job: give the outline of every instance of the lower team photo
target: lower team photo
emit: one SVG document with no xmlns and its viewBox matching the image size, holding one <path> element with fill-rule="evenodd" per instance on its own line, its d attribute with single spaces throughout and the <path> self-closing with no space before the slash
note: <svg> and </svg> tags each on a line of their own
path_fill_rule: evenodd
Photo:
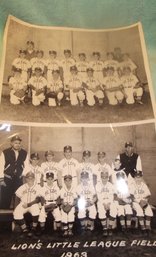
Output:
<svg viewBox="0 0 156 257">
<path fill-rule="evenodd" d="M 51 247 L 55 249 L 57 243 L 78 241 L 79 243 L 90 244 L 88 240 L 96 240 L 96 245 L 101 242 L 114 242 L 114 240 L 134 240 L 133 244 L 141 244 L 135 238 L 150 240 L 155 238 L 156 221 L 155 182 L 155 168 L 156 146 L 155 123 L 150 123 L 125 126 L 87 127 L 31 127 L 6 124 L 0 124 L 0 141 L 1 145 L 0 164 L 0 235 L 5 249 L 7 241 L 7 246 L 22 249 L 22 245 L 15 245 L 20 242 L 28 242 L 36 240 L 51 243 Z M 61 256 L 59 251 L 55 256 Z M 93 254 L 97 252 L 95 246 Z"/>
</svg>

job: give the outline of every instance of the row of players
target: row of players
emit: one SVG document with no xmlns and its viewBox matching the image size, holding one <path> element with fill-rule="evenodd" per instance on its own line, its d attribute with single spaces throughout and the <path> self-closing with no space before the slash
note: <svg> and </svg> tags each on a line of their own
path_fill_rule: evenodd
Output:
<svg viewBox="0 0 156 257">
<path fill-rule="evenodd" d="M 85 78 L 79 75 L 77 67 L 75 65 L 70 67 L 70 74 L 67 80 L 63 82 L 61 78 L 59 69 L 50 71 L 49 79 L 47 81 L 43 74 L 42 70 L 39 66 L 34 69 L 34 75 L 26 82 L 22 76 L 22 68 L 14 68 L 14 75 L 9 79 L 10 93 L 10 102 L 15 105 L 19 104 L 25 100 L 28 95 L 32 98 L 32 103 L 35 107 L 39 105 L 47 100 L 49 106 L 54 106 L 58 105 L 60 106 L 63 99 L 70 100 L 71 105 L 74 106 L 78 105 L 83 106 L 85 98 L 89 106 L 94 106 L 97 101 L 100 106 L 103 105 L 105 94 L 108 99 L 110 105 L 122 104 L 123 100 L 125 99 L 127 104 L 133 104 L 136 102 L 142 104 L 143 87 L 136 75 L 134 75 L 130 67 L 127 66 L 123 68 L 123 74 L 120 78 L 112 65 L 105 70 L 105 75 L 100 82 L 96 76 L 96 72 L 91 68 L 87 68 Z"/>
<path fill-rule="evenodd" d="M 80 175 L 80 183 L 75 187 L 72 175 L 65 175 L 63 179 L 64 181 L 62 188 L 59 188 L 55 179 L 55 174 L 50 170 L 46 172 L 46 181 L 42 187 L 35 183 L 35 174 L 30 171 L 25 174 L 25 178 L 26 182 L 16 190 L 16 195 L 19 200 L 19 203 L 14 211 L 14 220 L 21 227 L 22 233 L 30 236 L 37 231 L 36 230 L 39 222 L 41 231 L 42 233 L 45 228 L 46 218 L 49 211 L 53 215 L 56 226 L 56 230 L 63 230 L 63 236 L 73 236 L 73 225 L 75 221 L 75 214 L 77 211 L 77 216 L 80 221 L 82 234 L 87 230 L 92 232 L 94 229 L 94 223 L 97 216 L 100 221 L 103 229 L 103 236 L 112 235 L 117 216 L 119 217 L 121 228 L 123 232 L 131 228 L 131 221 L 135 210 L 136 216 L 138 219 L 141 231 L 151 231 L 151 218 L 153 214 L 152 210 L 149 204 L 150 191 L 142 178 L 142 171 L 136 171 L 134 175 L 133 182 L 130 183 L 124 171 L 120 169 L 119 171 L 115 171 L 115 180 L 113 185 L 109 180 L 109 173 L 105 170 L 101 171 L 96 185 L 91 181 L 89 171 L 83 171 Z M 24 214 L 28 212 L 31 213 L 33 221 L 31 231 L 28 230 L 24 218 Z M 120 167 L 120 161 L 116 160 L 116 164 Z"/>
<path fill-rule="evenodd" d="M 123 58 L 122 62 L 115 60 L 113 52 L 108 52 L 106 55 L 106 61 L 102 61 L 100 58 L 101 55 L 100 52 L 92 52 L 92 61 L 88 62 L 86 59 L 86 53 L 79 53 L 79 60 L 75 61 L 70 50 L 64 50 L 64 60 L 58 60 L 56 51 L 52 50 L 49 51 L 49 58 L 46 60 L 44 57 L 44 52 L 41 50 L 36 51 L 36 56 L 31 58 L 30 61 L 26 59 L 27 54 L 27 50 L 19 50 L 19 56 L 13 60 L 12 65 L 13 68 L 18 68 L 22 69 L 22 76 L 27 82 L 29 78 L 33 73 L 36 67 L 40 67 L 46 79 L 49 80 L 51 76 L 51 72 L 54 70 L 60 70 L 62 80 L 67 80 L 70 75 L 70 67 L 75 65 L 77 67 L 79 74 L 82 78 L 85 78 L 87 68 L 92 68 L 95 72 L 95 76 L 101 83 L 104 75 L 105 77 L 105 70 L 109 67 L 113 67 L 115 71 L 121 76 L 123 71 L 123 67 L 130 67 L 133 73 L 136 73 L 137 67 L 135 63 L 130 58 L 128 53 L 123 54 Z"/>
</svg>

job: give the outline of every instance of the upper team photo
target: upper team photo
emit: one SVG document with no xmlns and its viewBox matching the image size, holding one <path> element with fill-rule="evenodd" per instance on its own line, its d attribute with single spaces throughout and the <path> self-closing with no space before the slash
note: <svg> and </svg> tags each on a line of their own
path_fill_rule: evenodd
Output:
<svg viewBox="0 0 156 257">
<path fill-rule="evenodd" d="M 0 108 L 2 121 L 42 122 L 47 123 L 111 123 L 140 121 L 154 118 L 154 103 L 151 80 L 147 57 L 141 24 L 136 24 L 132 26 L 124 28 L 109 30 L 85 30 L 64 28 L 41 27 L 28 24 L 13 17 L 9 16 L 6 26 L 4 38 L 3 59 L 1 71 L 1 101 Z"/>
</svg>

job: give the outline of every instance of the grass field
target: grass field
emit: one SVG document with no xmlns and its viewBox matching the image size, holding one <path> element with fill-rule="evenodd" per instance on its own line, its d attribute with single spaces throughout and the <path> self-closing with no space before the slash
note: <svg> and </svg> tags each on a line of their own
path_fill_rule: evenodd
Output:
<svg viewBox="0 0 156 257">
<path fill-rule="evenodd" d="M 24 122 L 47 123 L 92 123 L 100 123 L 98 124 L 107 123 L 130 122 L 134 121 L 151 119 L 154 117 L 150 98 L 149 94 L 146 92 L 143 96 L 143 105 L 138 104 L 136 103 L 132 105 L 128 105 L 125 103 L 122 104 L 122 106 L 112 106 L 108 105 L 106 98 L 103 106 L 101 107 L 98 106 L 90 107 L 86 105 L 84 107 L 74 106 L 70 106 L 69 102 L 64 102 L 62 106 L 52 107 L 48 107 L 47 104 L 35 107 L 30 103 L 26 104 L 22 104 L 15 106 L 9 103 L 9 96 L 3 96 L 2 101 L 0 107 L 0 121 L 19 121 Z"/>
</svg>

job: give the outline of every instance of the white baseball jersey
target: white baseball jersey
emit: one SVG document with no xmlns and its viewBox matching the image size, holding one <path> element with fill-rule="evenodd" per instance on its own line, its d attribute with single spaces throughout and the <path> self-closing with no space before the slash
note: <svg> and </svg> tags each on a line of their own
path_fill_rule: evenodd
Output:
<svg viewBox="0 0 156 257">
<path fill-rule="evenodd" d="M 89 63 L 86 61 L 78 61 L 77 60 L 76 65 L 78 72 L 82 73 L 80 72 L 86 72 L 87 68 L 89 67 Z"/>
<path fill-rule="evenodd" d="M 22 73 L 23 71 L 27 72 L 29 68 L 30 70 L 31 66 L 31 63 L 25 58 L 21 58 L 19 57 L 15 59 L 14 60 L 12 64 L 13 66 L 19 69 L 22 69 Z"/>
<path fill-rule="evenodd" d="M 71 57 L 69 58 L 63 59 L 60 63 L 60 64 L 63 69 L 64 73 L 70 73 L 70 67 L 75 65 L 75 60 Z"/>
<path fill-rule="evenodd" d="M 9 80 L 9 84 L 10 86 L 11 84 L 12 90 L 16 90 L 14 91 L 22 89 L 27 86 L 27 85 L 24 78 L 22 77 L 11 77 Z"/>
<path fill-rule="evenodd" d="M 121 85 L 121 82 L 119 78 L 117 77 L 119 76 L 113 75 L 111 76 L 107 76 L 103 78 L 103 85 L 105 85 L 107 90 L 115 88 Z"/>
<path fill-rule="evenodd" d="M 65 175 L 71 175 L 72 177 L 73 184 L 77 185 L 77 173 L 79 166 L 79 164 L 77 160 L 73 158 L 72 158 L 69 160 L 65 158 L 63 159 L 59 162 L 59 166 L 58 166 L 62 174 L 62 184 L 64 184 L 64 179 Z"/>
<path fill-rule="evenodd" d="M 89 67 L 93 68 L 94 72 L 102 72 L 103 70 L 103 64 L 104 66 L 103 61 L 97 60 L 99 61 L 93 61 L 89 62 Z"/>
<path fill-rule="evenodd" d="M 60 195 L 60 191 L 59 187 L 55 184 L 54 183 L 52 187 L 49 187 L 46 183 L 42 189 L 42 196 L 44 196 L 45 201 L 46 199 L 46 204 L 53 202 L 56 203 L 56 201 Z"/>
<path fill-rule="evenodd" d="M 52 92 L 56 92 L 56 94 L 59 90 L 63 90 L 63 83 L 61 79 L 59 78 L 56 80 L 53 79 L 51 75 L 51 79 L 48 80 L 47 88 Z"/>
<path fill-rule="evenodd" d="M 117 195 L 119 198 L 124 200 L 130 197 L 130 192 L 129 187 L 127 182 L 128 181 L 123 178 L 118 179 L 120 180 L 116 180 L 116 184 L 115 187 Z"/>
<path fill-rule="evenodd" d="M 68 86 L 68 88 L 72 90 L 73 89 L 81 88 L 82 86 L 82 81 L 81 77 L 77 74 L 72 76 L 70 74 L 69 80 L 66 81 L 66 83 Z"/>
<path fill-rule="evenodd" d="M 41 68 L 42 71 L 44 71 L 46 64 L 46 60 L 43 58 L 39 58 L 35 57 L 30 60 L 30 61 L 33 73 L 36 67 L 37 69 L 38 67 Z"/>
<path fill-rule="evenodd" d="M 113 185 L 111 184 L 113 183 L 108 182 L 104 185 L 102 182 L 98 182 L 96 186 L 96 190 L 98 201 L 103 202 L 107 201 L 112 202 L 113 202 L 114 198 L 115 190 Z"/>
<path fill-rule="evenodd" d="M 50 58 L 46 60 L 46 62 L 47 70 L 51 72 L 51 71 L 56 70 L 58 70 L 60 66 L 60 61 L 55 58 L 56 59 L 50 59 Z"/>
<path fill-rule="evenodd" d="M 36 184 L 40 184 L 41 183 L 42 171 L 41 167 L 39 165 L 33 166 L 30 164 L 28 166 L 24 168 L 23 172 L 23 176 L 25 176 L 27 172 L 31 172 L 34 173 L 35 177 L 35 182 Z"/>
<path fill-rule="evenodd" d="M 103 67 L 104 65 L 104 69 L 106 69 L 110 67 L 113 67 L 116 72 L 119 67 L 119 62 L 115 60 L 105 60 L 104 63 Z"/>
<path fill-rule="evenodd" d="M 87 89 L 90 90 L 96 90 L 96 89 L 100 84 L 99 80 L 93 77 L 88 77 L 88 75 L 85 81 L 86 86 L 87 84 Z"/>
<path fill-rule="evenodd" d="M 77 195 L 82 198 L 84 198 L 87 202 L 87 200 L 92 201 L 94 196 L 96 195 L 96 192 L 94 187 L 92 183 L 88 183 L 87 185 L 82 185 L 84 184 L 80 183 L 77 188 Z"/>
<path fill-rule="evenodd" d="M 58 168 L 58 163 L 53 161 L 48 162 L 47 160 L 45 163 L 44 161 L 41 165 L 41 168 L 43 176 L 44 181 L 46 181 L 46 173 L 49 171 L 53 173 L 54 175 L 54 180 L 57 180 Z"/>
<path fill-rule="evenodd" d="M 81 177 L 81 173 L 88 173 L 89 175 L 89 179 L 92 184 L 93 182 L 93 177 L 94 173 L 95 165 L 89 162 L 90 163 L 88 163 L 83 162 L 79 164 L 79 177 Z"/>
<path fill-rule="evenodd" d="M 129 74 L 131 75 L 123 75 L 121 78 L 121 84 L 122 84 L 124 88 L 134 88 L 135 86 L 139 81 L 137 77 L 133 74 Z"/>
<path fill-rule="evenodd" d="M 63 201 L 65 204 L 67 203 L 71 205 L 73 204 L 75 199 L 77 198 L 76 189 L 73 185 L 70 189 L 66 189 L 68 188 L 65 186 L 60 190 L 60 196 Z"/>
<path fill-rule="evenodd" d="M 39 185 L 35 184 L 31 187 L 30 188 L 26 182 L 25 184 L 24 184 L 18 188 L 16 192 L 15 193 L 17 197 L 21 199 L 21 203 L 22 202 L 27 204 L 35 200 L 37 196 L 40 196 L 41 194 L 41 187 Z"/>
<path fill-rule="evenodd" d="M 140 201 L 141 200 L 151 195 L 151 194 L 147 185 L 142 181 L 140 184 L 137 184 L 136 182 L 130 185 L 130 190 L 133 195 L 134 195 L 135 201 L 139 203 Z"/>
<path fill-rule="evenodd" d="M 28 84 L 33 85 L 36 90 L 44 88 L 47 84 L 47 80 L 42 76 L 39 77 L 39 78 L 35 76 L 33 76 L 29 79 Z"/>
<path fill-rule="evenodd" d="M 109 164 L 105 163 L 103 165 L 98 162 L 95 166 L 95 171 L 94 172 L 97 177 L 97 182 L 101 181 L 101 172 L 108 172 L 108 176 L 111 177 L 113 175 L 113 171 L 110 166 Z"/>
<path fill-rule="evenodd" d="M 122 71 L 124 67 L 128 67 L 132 70 L 130 71 L 134 71 L 137 67 L 135 63 L 130 59 L 126 61 L 123 61 L 121 62 L 119 68 L 120 66 L 120 68 Z"/>
</svg>

